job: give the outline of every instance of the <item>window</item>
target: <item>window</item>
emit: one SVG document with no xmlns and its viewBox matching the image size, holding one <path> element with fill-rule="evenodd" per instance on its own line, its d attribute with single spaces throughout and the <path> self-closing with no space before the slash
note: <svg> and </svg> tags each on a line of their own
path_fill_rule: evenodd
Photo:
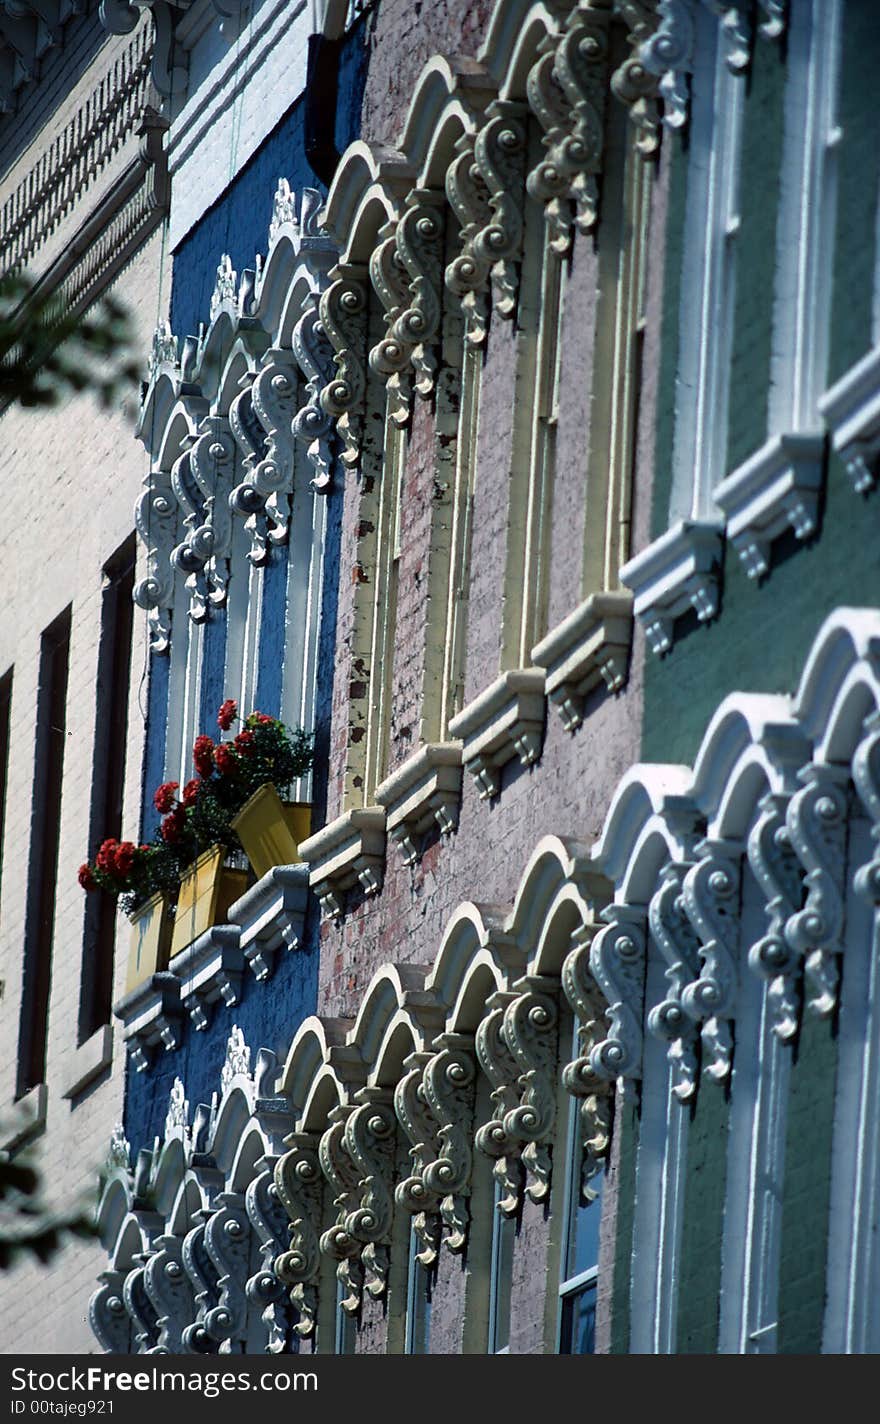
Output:
<svg viewBox="0 0 880 1424">
<path fill-rule="evenodd" d="M 489 1324 L 488 1354 L 501 1354 L 509 1352 L 510 1336 L 512 1273 L 516 1226 L 515 1218 L 503 1215 L 499 1208 L 502 1192 L 501 1187 L 496 1184 L 490 1274 Z"/>
<path fill-rule="evenodd" d="M 430 1354 L 430 1333 L 433 1279 L 431 1270 L 424 1265 L 419 1258 L 419 1250 L 422 1244 L 412 1226 L 410 1230 L 405 1339 L 405 1354 Z"/>
<path fill-rule="evenodd" d="M 121 836 L 128 719 L 128 700 L 132 641 L 135 544 L 133 533 L 106 565 L 103 574 L 100 646 L 98 655 L 95 738 L 90 819 L 90 852 L 92 856 L 102 838 Z M 112 996 L 116 914 L 116 903 L 106 895 L 87 897 L 81 985 L 79 1038 L 82 1043 L 103 1025 L 109 1022 Z"/>
<path fill-rule="evenodd" d="M 21 1096 L 45 1080 L 52 950 L 54 928 L 64 753 L 66 736 L 66 711 L 71 623 L 71 610 L 69 606 L 41 637 L 31 833 L 18 1068 L 17 1096 Z"/>
<path fill-rule="evenodd" d="M 11 668 L 0 680 L 0 888 L 2 886 L 3 840 L 5 822 L 6 788 L 8 779 L 11 706 L 13 674 Z"/>
<path fill-rule="evenodd" d="M 587 1202 L 582 1185 L 582 1151 L 578 1132 L 580 1100 L 570 1098 L 567 1143 L 568 1177 L 565 1186 L 565 1228 L 561 1267 L 559 1327 L 559 1354 L 594 1354 L 600 1218 L 604 1170 L 588 1184 L 591 1198 Z M 575 1054 L 579 1050 L 575 1040 Z"/>
</svg>

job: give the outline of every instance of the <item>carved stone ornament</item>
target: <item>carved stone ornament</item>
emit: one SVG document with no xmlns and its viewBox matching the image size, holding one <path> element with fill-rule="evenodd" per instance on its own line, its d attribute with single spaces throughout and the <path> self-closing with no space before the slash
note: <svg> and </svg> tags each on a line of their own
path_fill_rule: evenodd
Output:
<svg viewBox="0 0 880 1424">
<path fill-rule="evenodd" d="M 526 1171 L 526 1193 L 534 1202 L 543 1202 L 549 1197 L 551 1178 L 551 1145 L 554 1139 L 557 1095 L 556 1076 L 558 1053 L 558 1014 L 553 981 L 539 976 L 528 976 L 519 984 L 529 986 L 506 1006 L 504 1018 L 504 1035 L 519 1070 L 517 1081 L 517 1105 L 504 1116 L 505 1133 L 523 1143 L 522 1161 Z"/>
<path fill-rule="evenodd" d="M 529 73 L 527 85 L 530 104 L 544 131 L 546 155 L 528 176 L 527 185 L 530 196 L 543 204 L 553 249 L 563 255 L 571 245 L 572 204 L 579 231 L 588 232 L 595 226 L 598 213 L 597 175 L 601 172 L 608 54 L 608 36 L 613 0 L 587 0 L 573 10 L 560 37 L 547 35 L 538 47 L 540 57 Z"/>
<path fill-rule="evenodd" d="M 135 508 L 135 527 L 146 550 L 147 574 L 135 584 L 133 595 L 135 605 L 148 612 L 151 648 L 158 653 L 166 652 L 170 644 L 174 578 L 171 560 L 177 525 L 177 507 L 170 475 L 158 470 L 149 474 Z"/>
<path fill-rule="evenodd" d="M 185 512 L 184 524 L 187 531 L 184 541 L 172 551 L 172 564 L 184 573 L 190 594 L 189 615 L 194 622 L 204 621 L 210 605 L 221 605 L 225 600 L 228 581 L 232 526 L 229 499 L 232 490 L 235 465 L 235 446 L 228 420 L 217 415 L 202 419 L 197 437 L 188 451 L 175 463 L 172 473 L 172 484 L 179 503 Z"/>
<path fill-rule="evenodd" d="M 99 1274 L 99 1288 L 92 1296 L 89 1303 L 89 1318 L 90 1328 L 105 1351 L 110 1354 L 128 1354 L 132 1352 L 131 1323 L 123 1300 L 124 1271 L 108 1270 Z"/>
<path fill-rule="evenodd" d="M 520 1156 L 521 1142 L 509 1133 L 505 1125 L 509 1115 L 518 1107 L 517 1081 L 519 1070 L 504 1033 L 505 1009 L 517 996 L 511 992 L 498 991 L 488 1000 L 490 1012 L 481 1020 L 476 1032 L 475 1045 L 478 1059 L 492 1087 L 490 1098 L 494 1114 L 488 1122 L 480 1126 L 475 1135 L 475 1148 L 494 1160 L 493 1175 L 500 1190 L 498 1208 L 503 1215 L 510 1217 L 516 1215 L 521 1202 L 524 1183 L 524 1172 Z"/>
<path fill-rule="evenodd" d="M 356 466 L 360 457 L 360 444 L 363 425 L 363 406 L 366 389 L 365 351 L 367 324 L 367 295 L 362 268 L 341 267 L 334 268 L 335 279 L 320 297 L 320 320 L 335 354 L 336 374 L 322 389 L 320 397 L 321 408 L 335 420 L 343 445 L 341 459 L 346 466 Z"/>
<path fill-rule="evenodd" d="M 608 1035 L 594 1044 L 589 1056 L 590 1065 L 597 1076 L 609 1080 L 622 1080 L 618 1086 L 624 1091 L 626 1079 L 640 1079 L 642 1069 L 642 1021 L 645 985 L 646 954 L 645 937 L 645 910 L 616 904 L 601 912 L 601 918 L 609 922 L 595 935 L 590 948 L 590 969 L 608 1004 L 606 1015 L 609 1025 Z"/>
<path fill-rule="evenodd" d="M 857 748 L 853 758 L 852 769 L 853 778 L 860 798 L 873 823 L 871 833 L 874 849 L 873 858 L 856 872 L 854 883 L 856 891 L 874 905 L 880 904 L 880 712 L 875 710 L 865 721 L 865 735 Z"/>
<path fill-rule="evenodd" d="M 246 400 L 237 399 L 230 411 L 230 421 L 238 443 L 244 453 L 245 481 L 234 489 L 230 497 L 231 508 L 244 516 L 251 536 L 250 561 L 258 566 L 265 562 L 272 546 L 287 541 L 294 479 L 292 420 L 296 411 L 299 376 L 298 367 L 290 352 L 273 348 L 264 354 L 260 368 L 249 387 Z M 248 436 L 247 410 L 251 409 L 259 431 L 258 443 Z"/>
<path fill-rule="evenodd" d="M 381 228 L 378 235 L 379 239 L 370 257 L 369 268 L 372 285 L 386 315 L 386 333 L 369 353 L 369 364 L 372 371 L 385 382 L 389 414 L 396 424 L 404 425 L 409 417 L 411 394 L 411 380 L 409 367 L 410 345 L 396 334 L 396 323 L 401 314 L 407 309 L 410 299 L 409 279 L 398 243 L 398 223 L 392 219 Z"/>
<path fill-rule="evenodd" d="M 476 1069 L 472 1048 L 460 1035 L 442 1035 L 439 1052 L 411 1055 L 409 1070 L 395 1090 L 395 1112 L 411 1144 L 412 1174 L 396 1186 L 397 1203 L 414 1213 L 414 1230 L 422 1245 L 418 1259 L 427 1267 L 436 1259 L 442 1228 L 444 1244 L 455 1255 L 465 1249 L 469 1218 L 467 1200 L 470 1194 L 474 1100 Z"/>
<path fill-rule="evenodd" d="M 333 1203 L 337 1210 L 336 1222 L 320 1236 L 319 1244 L 321 1252 L 337 1262 L 336 1273 L 342 1289 L 341 1307 L 348 1315 L 355 1315 L 360 1309 L 364 1283 L 364 1268 L 361 1259 L 362 1243 L 352 1235 L 349 1222 L 356 1205 L 360 1180 L 359 1169 L 351 1157 L 345 1133 L 345 1118 L 352 1109 L 340 1108 L 330 1113 L 335 1119 L 319 1141 L 319 1163 L 333 1193 Z"/>
<path fill-rule="evenodd" d="M 217 1302 L 203 1312 L 202 1323 L 209 1337 L 219 1343 L 246 1336 L 247 1299 L 245 1289 L 249 1273 L 250 1247 L 250 1233 L 242 1195 L 236 1192 L 221 1192 L 216 1199 L 216 1207 L 205 1224 L 204 1245 L 216 1273 Z"/>
<path fill-rule="evenodd" d="M 228 305 L 235 306 L 238 280 L 237 272 L 233 269 L 230 254 L 223 254 L 216 270 L 216 279 L 210 302 L 210 320 L 213 322 L 223 306 Z"/>
<path fill-rule="evenodd" d="M 157 325 L 153 335 L 149 363 L 149 375 L 152 380 L 161 366 L 167 363 L 176 365 L 178 361 L 178 339 L 172 332 L 168 320 L 162 319 Z"/>
<path fill-rule="evenodd" d="M 484 244 L 478 251 L 475 245 L 476 236 L 489 226 L 492 215 L 488 189 L 477 164 L 475 152 L 476 134 L 464 133 L 455 143 L 455 156 L 447 170 L 445 184 L 447 198 L 460 226 L 460 252 L 446 267 L 445 280 L 448 290 L 458 298 L 465 326 L 465 339 L 471 346 L 485 343 L 488 324 L 488 287 L 492 261 L 486 254 Z"/>
<path fill-rule="evenodd" d="M 279 177 L 277 186 L 273 199 L 272 215 L 269 228 L 269 244 L 270 250 L 277 240 L 282 227 L 288 225 L 296 226 L 296 201 L 288 180 L 283 177 Z"/>
<path fill-rule="evenodd" d="M 186 1133 L 188 1128 L 189 1110 L 189 1105 L 182 1080 L 176 1076 L 169 1094 L 169 1102 L 165 1120 L 164 1135 L 166 1139 L 176 1132 Z"/>
<path fill-rule="evenodd" d="M 364 1269 L 364 1287 L 371 1296 L 379 1298 L 386 1293 L 390 1256 L 391 1232 L 393 1213 L 393 1188 L 396 1166 L 397 1124 L 391 1104 L 382 1100 L 382 1094 L 377 1089 L 361 1089 L 358 1096 L 367 1098 L 346 1119 L 344 1133 L 347 1151 L 358 1175 L 357 1201 L 346 1219 L 346 1228 L 353 1238 L 362 1244 L 362 1261 Z"/>
<path fill-rule="evenodd" d="M 331 483 L 334 420 L 321 405 L 320 392 L 333 378 L 333 352 L 319 314 L 319 292 L 314 292 L 306 299 L 303 312 L 292 333 L 292 347 L 305 383 L 306 404 L 300 406 L 292 422 L 292 435 L 306 445 L 308 458 L 314 470 L 312 487 L 320 493 L 328 493 Z"/>
<path fill-rule="evenodd" d="M 183 1241 L 172 1235 L 161 1235 L 153 1242 L 154 1250 L 146 1265 L 143 1278 L 145 1290 L 155 1312 L 158 1337 L 155 1353 L 176 1354 L 183 1352 L 183 1333 L 193 1320 L 197 1309 L 191 1281 L 186 1273 L 183 1260 Z"/>
<path fill-rule="evenodd" d="M 130 1155 L 131 1151 L 130 1144 L 125 1136 L 122 1122 L 117 1122 L 114 1126 L 111 1136 L 106 1159 L 106 1166 L 108 1170 L 128 1170 L 130 1166 Z"/>
<path fill-rule="evenodd" d="M 682 893 L 685 911 L 699 939 L 699 952 L 702 963 L 699 977 L 684 988 L 681 997 L 683 1009 L 700 1027 L 703 1052 L 702 1072 L 713 1081 L 722 1082 L 729 1076 L 732 1067 L 733 1041 L 731 1022 L 735 1012 L 738 983 L 738 944 L 740 897 L 740 868 L 737 847 L 731 842 L 706 838 L 696 847 L 700 858 L 684 877 Z"/>
<path fill-rule="evenodd" d="M 237 1025 L 233 1025 L 227 1042 L 224 1061 L 221 1071 L 221 1095 L 225 1094 L 229 1089 L 233 1080 L 237 1076 L 249 1076 L 250 1072 L 251 1050 L 247 1045 L 242 1031 Z"/>
<path fill-rule="evenodd" d="M 478 131 L 474 148 L 475 164 L 488 194 L 491 220 L 473 236 L 473 249 L 480 261 L 490 265 L 494 309 L 504 318 L 511 319 L 515 315 L 518 283 L 518 265 L 521 257 L 524 219 L 522 195 L 524 191 L 527 142 L 526 137 L 526 106 L 512 101 L 493 100 L 487 108 L 488 122 Z"/>
<path fill-rule="evenodd" d="M 192 1287 L 195 1309 L 194 1319 L 181 1331 L 181 1352 L 187 1354 L 212 1354 L 217 1352 L 217 1341 L 210 1336 L 204 1323 L 206 1314 L 217 1306 L 219 1295 L 217 1270 L 207 1250 L 205 1241 L 206 1221 L 201 1219 L 187 1234 L 183 1243 L 182 1257 L 185 1271 Z M 197 1216 L 206 1215 L 200 1211 Z"/>
<path fill-rule="evenodd" d="M 844 889 L 847 806 L 847 772 L 840 768 L 813 763 L 798 773 L 804 787 L 793 795 L 788 807 L 787 822 L 792 846 L 805 873 L 803 879 L 806 896 L 805 905 L 787 920 L 784 931 L 786 941 L 795 952 L 806 956 L 805 975 L 808 986 L 807 1006 L 816 1016 L 827 1017 L 833 1013 L 837 1004 L 839 981 L 838 955 L 841 951 L 845 916 Z"/>
<path fill-rule="evenodd" d="M 615 0 L 615 12 L 625 23 L 628 29 L 629 54 L 613 73 L 611 81 L 612 92 L 627 107 L 638 134 L 637 149 L 646 158 L 656 152 L 659 144 L 660 127 L 658 97 L 659 76 L 645 66 L 641 52 L 657 29 L 660 19 L 654 0 Z"/>
<path fill-rule="evenodd" d="M 697 1030 L 694 1021 L 684 1010 L 682 1003 L 683 992 L 700 974 L 699 939 L 686 913 L 684 898 L 684 881 L 691 868 L 690 862 L 670 862 L 665 864 L 661 872 L 660 885 L 649 904 L 649 922 L 653 940 L 667 965 L 665 976 L 668 986 L 666 998 L 650 1010 L 647 1023 L 650 1032 L 669 1044 L 667 1056 L 672 1072 L 672 1092 L 679 1101 L 687 1102 L 696 1092 L 698 1073 Z"/>
<path fill-rule="evenodd" d="M 580 1194 L 586 1205 L 598 1195 L 591 1183 L 603 1168 L 610 1140 L 611 1087 L 607 1079 L 596 1076 L 590 1062 L 590 1054 L 600 1034 L 602 1014 L 601 996 L 590 969 L 590 949 L 597 927 L 589 924 L 573 935 L 574 947 L 567 956 L 561 970 L 561 985 L 576 1018 L 579 1054 L 563 1068 L 562 1079 L 566 1090 L 579 1100 L 578 1116 L 581 1155 Z"/>
<path fill-rule="evenodd" d="M 282 1283 L 274 1269 L 274 1262 L 285 1249 L 288 1235 L 288 1217 L 274 1181 L 275 1158 L 263 1158 L 261 1172 L 248 1184 L 245 1194 L 246 1213 L 255 1237 L 260 1243 L 260 1264 L 246 1282 L 245 1293 L 250 1311 L 258 1313 L 262 1327 L 261 1333 L 266 1341 L 266 1353 L 273 1354 L 288 1352 L 290 1313 Z"/>
<path fill-rule="evenodd" d="M 766 913 L 769 921 L 768 932 L 749 949 L 749 967 L 769 983 L 768 1002 L 773 1033 L 783 1042 L 790 1042 L 797 1033 L 800 1019 L 801 985 L 804 956 L 787 941 L 784 933 L 786 924 L 800 909 L 802 900 L 802 880 L 800 864 L 793 849 L 787 821 L 788 796 L 768 792 L 759 803 L 760 814 L 749 836 L 748 857 L 752 871 L 764 895 Z"/>
<path fill-rule="evenodd" d="M 290 1299 L 298 1317 L 293 1329 L 302 1339 L 313 1335 L 316 1328 L 321 1245 L 319 1236 L 323 1195 L 323 1181 L 316 1143 L 310 1134 L 294 1133 L 286 1140 L 289 1150 L 276 1162 L 275 1181 L 279 1197 L 290 1219 L 288 1247 L 275 1259 L 274 1270 L 279 1279 L 290 1288 Z"/>
</svg>

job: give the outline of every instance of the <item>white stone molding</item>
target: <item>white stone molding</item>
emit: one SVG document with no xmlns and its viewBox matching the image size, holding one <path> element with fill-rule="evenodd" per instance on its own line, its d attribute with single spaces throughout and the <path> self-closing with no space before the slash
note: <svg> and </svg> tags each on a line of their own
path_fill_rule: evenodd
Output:
<svg viewBox="0 0 880 1424">
<path fill-rule="evenodd" d="M 590 967 L 590 949 L 596 930 L 591 924 L 584 927 L 573 935 L 574 946 L 562 964 L 561 981 L 565 996 L 574 1013 L 577 1026 L 577 1056 L 562 1069 L 562 1081 L 567 1091 L 579 1100 L 578 1117 L 582 1160 L 579 1197 L 587 1204 L 595 1199 L 596 1191 L 592 1180 L 603 1170 L 610 1142 L 611 1118 L 611 1084 L 595 1074 L 590 1063 L 590 1054 L 601 1033 L 602 1008 L 599 992 Z"/>
<path fill-rule="evenodd" d="M 800 541 L 811 537 L 817 530 L 819 497 L 824 477 L 824 434 L 816 431 L 773 437 L 738 469 L 722 481 L 715 489 L 714 498 L 727 517 L 726 531 L 750 578 L 757 579 L 767 573 L 770 565 L 770 546 L 779 535 L 791 529 Z"/>
<path fill-rule="evenodd" d="M 380 892 L 384 872 L 385 850 L 385 810 L 380 807 L 366 807 L 348 811 L 300 844 L 298 850 L 302 859 L 309 867 L 309 883 L 316 893 L 324 911 L 334 919 L 343 914 L 345 893 L 358 884 L 368 897 Z"/>
<path fill-rule="evenodd" d="M 516 1088 L 518 1068 L 504 1032 L 505 1011 L 516 1001 L 517 995 L 504 989 L 489 996 L 486 1006 L 488 1011 L 477 1027 L 475 1044 L 478 1060 L 491 1085 L 490 1099 L 494 1116 L 478 1127 L 475 1136 L 475 1148 L 493 1160 L 493 1173 L 498 1191 L 497 1208 L 505 1217 L 515 1216 L 520 1206 L 524 1187 L 524 1172 L 521 1160 L 521 1143 L 507 1132 L 505 1125 L 509 1117 L 518 1107 Z"/>
<path fill-rule="evenodd" d="M 644 626 L 649 648 L 659 654 L 668 651 L 672 644 L 675 620 L 693 608 L 699 622 L 705 622 L 714 617 L 718 609 L 720 567 L 722 552 L 722 528 L 719 522 L 708 520 L 683 520 L 626 563 L 620 570 L 621 581 L 634 593 L 634 613 Z"/>
<path fill-rule="evenodd" d="M 147 572 L 134 591 L 137 603 L 150 611 L 151 645 L 156 652 L 168 649 L 176 575 L 184 577 L 190 590 L 190 616 L 199 621 L 225 599 L 230 576 L 246 577 L 246 571 L 231 566 L 236 558 L 235 516 L 242 518 L 248 531 L 247 559 L 257 566 L 267 561 L 272 545 L 287 542 L 295 482 L 298 441 L 304 441 L 313 476 L 312 490 L 328 490 L 335 456 L 329 418 L 320 408 L 319 392 L 330 371 L 330 347 L 316 309 L 336 253 L 328 237 L 317 229 L 318 191 L 304 188 L 297 219 L 295 200 L 288 187 L 274 203 L 267 260 L 237 276 L 227 259 L 220 263 L 209 323 L 198 338 L 188 337 L 178 358 L 176 341 L 160 323 L 138 427 L 154 465 L 136 510 L 136 526 L 147 551 Z"/>
<path fill-rule="evenodd" d="M 375 800 L 385 811 L 387 832 L 399 847 L 406 863 L 413 864 L 419 859 L 421 837 L 436 827 L 443 836 L 451 834 L 457 826 L 461 793 L 462 767 L 462 750 L 459 742 L 427 743 L 421 747 L 377 787 Z"/>
<path fill-rule="evenodd" d="M 202 1031 L 208 1027 L 214 1005 L 220 1002 L 230 1008 L 239 1002 L 244 965 L 240 944 L 240 931 L 238 925 L 227 924 L 211 927 L 171 960 L 168 971 L 177 977 L 181 1001 L 196 1031 Z"/>
<path fill-rule="evenodd" d="M 589 1061 L 595 1075 L 610 1081 L 637 1078 L 641 1070 L 642 1028 L 646 944 L 644 912 L 613 905 L 601 913 L 607 923 L 593 939 L 590 951 L 590 969 L 608 1004 L 606 1015 L 609 1025 L 607 1035 L 592 1046 Z"/>
<path fill-rule="evenodd" d="M 360 445 L 363 427 L 363 406 L 366 388 L 366 371 L 363 353 L 366 341 L 368 300 L 363 271 L 348 264 L 339 264 L 331 274 L 331 282 L 320 300 L 320 320 L 334 353 L 336 372 L 320 392 L 320 404 L 324 412 L 334 419 L 342 444 L 341 460 L 345 466 L 356 466 L 360 457 Z"/>
<path fill-rule="evenodd" d="M 738 985 L 738 924 L 740 905 L 740 846 L 720 839 L 707 838 L 696 846 L 698 858 L 685 877 L 682 886 L 683 907 L 698 938 L 701 964 L 699 976 L 684 988 L 681 995 L 682 1008 L 700 1028 L 702 1047 L 702 1072 L 712 1081 L 721 1083 L 730 1075 L 733 1053 L 732 1020 L 735 1014 Z"/>
<path fill-rule="evenodd" d="M 545 670 L 545 693 L 557 708 L 567 731 L 575 731 L 582 723 L 586 696 L 603 682 L 609 692 L 618 692 L 625 683 L 632 627 L 633 599 L 629 591 L 593 593 L 537 644 L 531 651 L 532 663 Z"/>
<path fill-rule="evenodd" d="M 700 977 L 699 939 L 686 913 L 684 897 L 684 881 L 692 867 L 689 862 L 668 861 L 661 871 L 661 882 L 649 905 L 649 923 L 653 940 L 666 964 L 665 977 L 669 987 L 665 998 L 650 1009 L 647 1021 L 649 1030 L 658 1038 L 667 1041 L 672 1093 L 680 1102 L 686 1102 L 695 1094 L 699 1070 L 697 1046 L 698 1029 L 693 1020 L 685 1011 L 682 1001 L 683 992 Z"/>
<path fill-rule="evenodd" d="M 593 0 L 575 7 L 558 39 L 547 34 L 539 46 L 540 58 L 529 73 L 527 84 L 530 105 L 544 130 L 545 157 L 527 178 L 528 193 L 544 205 L 545 218 L 551 231 L 554 250 L 562 253 L 570 250 L 573 204 L 578 231 L 589 232 L 596 224 L 598 213 L 598 176 L 601 172 L 604 131 L 604 111 L 607 93 L 608 44 L 612 7 L 611 0 Z"/>
<path fill-rule="evenodd" d="M 114 1005 L 113 1014 L 122 1021 L 124 1042 L 136 1070 L 140 1072 L 150 1067 L 153 1050 L 172 1051 L 179 1046 L 184 1009 L 181 1003 L 180 982 L 174 973 L 162 972 L 152 976 L 125 996 Z"/>
<path fill-rule="evenodd" d="M 791 797 L 787 814 L 787 827 L 792 846 L 804 870 L 805 905 L 788 918 L 785 927 L 785 939 L 792 949 L 805 957 L 805 977 L 810 989 L 806 1007 L 822 1018 L 832 1014 L 837 1004 L 839 981 L 838 957 L 843 947 L 845 909 L 844 894 L 845 853 L 848 815 L 847 774 L 846 769 L 814 764 L 804 768 L 800 778 L 805 785 Z"/>
<path fill-rule="evenodd" d="M 748 858 L 752 871 L 763 892 L 769 925 L 768 932 L 757 940 L 749 950 L 749 964 L 754 971 L 769 982 L 768 1001 L 773 1030 L 783 1043 L 791 1041 L 797 1032 L 800 1020 L 800 981 L 803 967 L 802 954 L 787 941 L 784 933 L 786 924 L 801 909 L 802 881 L 800 864 L 792 846 L 787 820 L 790 796 L 768 792 L 759 803 L 760 815 L 748 838 Z"/>
<path fill-rule="evenodd" d="M 281 1282 L 290 1288 L 290 1299 L 298 1317 L 293 1329 L 299 1337 L 305 1339 L 313 1335 L 317 1324 L 321 1255 L 319 1233 L 322 1214 L 323 1180 L 318 1154 L 316 1137 L 312 1134 L 293 1133 L 286 1140 L 287 1150 L 275 1166 L 275 1182 L 279 1198 L 289 1217 L 289 1244 L 276 1258 L 273 1269 Z"/>
<path fill-rule="evenodd" d="M 259 983 L 271 977 L 278 952 L 301 948 L 308 895 L 308 871 L 305 865 L 275 866 L 231 906 L 228 913 L 229 922 L 239 928 L 239 945 L 245 961 Z"/>
<path fill-rule="evenodd" d="M 880 347 L 869 352 L 826 392 L 819 402 L 819 410 L 830 431 L 833 448 L 840 456 L 856 493 L 865 494 L 876 484 L 876 463 L 880 448 Z"/>
<path fill-rule="evenodd" d="M 524 767 L 531 765 L 540 757 L 544 731 L 544 671 L 538 668 L 508 670 L 504 673 L 450 721 L 449 729 L 452 736 L 461 740 L 463 765 L 477 782 L 481 799 L 492 799 L 500 793 L 500 769 L 516 757 Z"/>
</svg>

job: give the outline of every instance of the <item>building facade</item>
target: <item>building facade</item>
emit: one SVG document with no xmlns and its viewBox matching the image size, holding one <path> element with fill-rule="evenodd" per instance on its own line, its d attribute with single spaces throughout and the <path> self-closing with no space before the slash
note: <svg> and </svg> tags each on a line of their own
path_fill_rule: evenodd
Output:
<svg viewBox="0 0 880 1424">
<path fill-rule="evenodd" d="M 424 10 L 399 0 L 321 14 L 265 5 L 151 9 L 173 83 L 167 90 L 172 275 L 137 425 L 149 462 L 135 516 L 147 667 L 141 825 L 158 781 L 187 779 L 191 746 L 226 697 L 315 731 L 315 766 L 297 790 L 312 812 L 295 860 L 254 878 L 219 921 L 115 999 L 116 1031 L 127 1052 L 123 1107 L 98 1211 L 106 1263 L 89 1311 L 100 1349 L 176 1353 L 863 1353 L 878 1349 L 876 993 L 880 585 L 876 565 L 878 222 L 877 120 L 868 96 L 880 25 L 866 1 L 494 0 Z"/>
</svg>

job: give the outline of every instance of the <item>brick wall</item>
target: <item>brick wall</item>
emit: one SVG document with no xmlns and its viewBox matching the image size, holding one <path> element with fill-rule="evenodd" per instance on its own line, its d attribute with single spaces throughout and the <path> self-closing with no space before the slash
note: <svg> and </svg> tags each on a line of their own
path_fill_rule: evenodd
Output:
<svg viewBox="0 0 880 1424">
<path fill-rule="evenodd" d="M 92 1183 L 122 1109 L 123 1057 L 117 1037 L 111 1066 L 74 1100 L 64 1099 L 76 1051 L 85 901 L 75 875 L 88 850 L 90 794 L 96 718 L 95 687 L 100 626 L 102 567 L 133 529 L 133 507 L 146 466 L 146 456 L 133 437 L 134 405 L 106 412 L 86 395 L 55 410 L 37 413 L 11 407 L 2 418 L 4 458 L 0 479 L 3 507 L 12 514 L 0 536 L 4 610 L 0 632 L 0 667 L 14 669 L 0 918 L 0 977 L 4 981 L 0 1105 L 11 1106 L 15 1088 L 34 761 L 34 731 L 41 632 L 71 603 L 72 628 L 48 1040 L 48 1118 L 37 1156 L 52 1203 L 67 1205 L 78 1190 Z M 88 1300 L 104 1258 L 98 1243 L 70 1244 L 51 1273 L 24 1263 L 0 1276 L 0 1349 L 7 1352 L 83 1352 L 97 1348 L 85 1321 Z M 118 278 L 113 291 L 130 309 L 142 359 L 155 323 L 162 238 L 157 233 Z M 127 748 L 123 835 L 137 839 L 143 734 L 139 690 L 146 649 L 144 615 L 135 616 Z M 126 921 L 120 915 L 114 1001 L 122 993 L 128 942 Z"/>
</svg>

